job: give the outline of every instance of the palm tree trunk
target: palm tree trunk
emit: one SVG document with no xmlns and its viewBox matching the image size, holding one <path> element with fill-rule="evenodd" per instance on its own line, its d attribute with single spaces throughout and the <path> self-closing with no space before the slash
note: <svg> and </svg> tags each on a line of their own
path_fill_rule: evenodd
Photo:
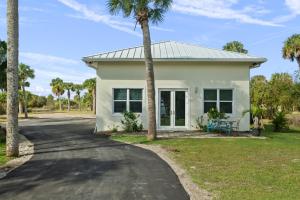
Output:
<svg viewBox="0 0 300 200">
<path fill-rule="evenodd" d="M 58 97 L 59 106 L 59 110 L 62 111 L 62 107 L 61 103 L 60 94 Z"/>
<path fill-rule="evenodd" d="M 68 101 L 68 112 L 70 112 L 70 90 L 67 91 Z"/>
<path fill-rule="evenodd" d="M 299 70 L 299 75 L 300 73 L 300 57 L 297 57 L 297 59 Z"/>
<path fill-rule="evenodd" d="M 24 111 L 25 117 L 27 120 L 28 116 L 27 101 L 27 97 L 25 87 L 26 86 L 22 85 L 23 95 L 24 100 L 23 98 L 24 104 Z"/>
<path fill-rule="evenodd" d="M 153 62 L 151 50 L 151 40 L 149 26 L 148 21 L 149 20 L 145 19 L 141 21 L 141 25 L 143 33 L 144 54 L 145 56 L 146 74 L 147 90 L 148 110 L 148 136 L 147 136 L 149 140 L 155 140 L 156 138 L 156 115 L 155 94 L 155 84 L 154 75 Z"/>
<path fill-rule="evenodd" d="M 80 94 L 78 94 L 79 102 L 78 106 L 79 104 L 79 109 L 81 112 L 81 99 Z"/>
<path fill-rule="evenodd" d="M 18 12 L 18 0 L 7 0 L 7 39 L 8 43 L 7 54 L 7 123 L 6 127 L 7 131 L 6 140 L 6 155 L 10 157 L 19 155 L 18 130 L 18 64 L 19 42 L 19 26 L 18 17 L 19 19 Z"/>
<path fill-rule="evenodd" d="M 19 114 L 22 114 L 23 112 L 23 105 L 21 100 L 20 99 L 19 97 Z"/>
<path fill-rule="evenodd" d="M 96 89 L 93 89 L 93 113 L 96 114 Z"/>
</svg>

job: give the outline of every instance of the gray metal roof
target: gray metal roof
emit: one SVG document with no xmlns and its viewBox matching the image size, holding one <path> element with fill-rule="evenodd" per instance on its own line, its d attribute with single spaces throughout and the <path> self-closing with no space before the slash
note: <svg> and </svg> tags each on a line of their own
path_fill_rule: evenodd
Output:
<svg viewBox="0 0 300 200">
<path fill-rule="evenodd" d="M 223 61 L 248 62 L 258 64 L 260 64 L 267 61 L 267 59 L 260 57 L 250 56 L 250 55 L 220 50 L 208 48 L 196 45 L 188 44 L 180 42 L 172 41 L 167 41 L 163 42 L 155 43 L 151 45 L 153 60 L 156 61 Z M 89 56 L 84 57 L 83 61 L 87 62 L 100 61 L 104 62 L 107 61 L 144 61 L 144 50 L 143 46 L 138 46 L 140 47 L 135 47 L 119 50 L 108 52 L 101 53 Z"/>
</svg>

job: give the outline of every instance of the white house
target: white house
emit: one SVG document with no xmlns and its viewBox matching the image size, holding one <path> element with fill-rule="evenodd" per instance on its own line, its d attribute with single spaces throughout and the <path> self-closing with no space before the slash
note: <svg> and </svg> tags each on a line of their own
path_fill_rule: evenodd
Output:
<svg viewBox="0 0 300 200">
<path fill-rule="evenodd" d="M 157 113 L 157 126 L 158 130 L 194 130 L 196 119 L 200 116 L 204 116 L 210 108 L 214 107 L 230 116 L 230 120 L 240 120 L 239 131 L 245 131 L 249 130 L 249 123 L 250 113 L 243 115 L 243 112 L 250 109 L 250 97 L 249 92 L 250 70 L 259 66 L 267 60 L 265 58 L 257 57 L 231 52 L 207 48 L 200 46 L 171 41 L 152 44 L 152 51 L 154 63 Z M 145 129 L 147 129 L 147 113 L 146 90 L 144 56 L 143 47 L 133 47 L 131 48 L 107 52 L 85 57 L 82 59 L 86 64 L 96 70 L 97 74 L 97 98 L 96 125 L 97 131 L 103 131 L 110 130 L 113 125 L 119 125 L 122 118 L 122 114 L 125 110 L 132 111 L 139 114 Z"/>
</svg>

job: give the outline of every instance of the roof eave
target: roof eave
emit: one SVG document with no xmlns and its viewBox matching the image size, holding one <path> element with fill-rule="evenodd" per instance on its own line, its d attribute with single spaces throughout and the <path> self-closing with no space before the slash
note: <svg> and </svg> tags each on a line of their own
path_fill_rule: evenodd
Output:
<svg viewBox="0 0 300 200">
<path fill-rule="evenodd" d="M 168 58 L 158 59 L 154 58 L 153 61 L 156 62 L 248 62 L 252 63 L 256 65 L 261 64 L 267 61 L 267 59 L 265 58 L 212 58 L 214 59 L 206 58 L 175 58 L 177 59 L 172 58 Z M 125 58 L 117 58 L 119 59 L 113 58 L 93 58 L 85 57 L 81 60 L 83 61 L 88 64 L 89 64 L 92 62 L 143 62 L 144 60 L 145 59 Z"/>
</svg>

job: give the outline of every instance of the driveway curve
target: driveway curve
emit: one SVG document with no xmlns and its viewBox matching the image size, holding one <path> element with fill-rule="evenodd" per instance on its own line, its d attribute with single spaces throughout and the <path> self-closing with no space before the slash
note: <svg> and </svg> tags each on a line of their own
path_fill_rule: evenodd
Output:
<svg viewBox="0 0 300 200">
<path fill-rule="evenodd" d="M 155 200 L 184 200 L 189 198 L 175 174 L 168 165 L 152 152 L 130 145 L 116 142 L 96 136 L 92 134 L 94 123 L 94 119 L 68 118 L 61 119 L 37 119 L 28 121 L 23 123 L 22 132 L 26 137 L 34 143 L 35 152 L 31 160 L 26 163 L 9 174 L 5 178 L 0 180 L 0 199 L 11 200 L 9 199 L 24 200 L 83 200 L 87 199 L 104 200 L 140 200 L 144 199 Z"/>
</svg>

